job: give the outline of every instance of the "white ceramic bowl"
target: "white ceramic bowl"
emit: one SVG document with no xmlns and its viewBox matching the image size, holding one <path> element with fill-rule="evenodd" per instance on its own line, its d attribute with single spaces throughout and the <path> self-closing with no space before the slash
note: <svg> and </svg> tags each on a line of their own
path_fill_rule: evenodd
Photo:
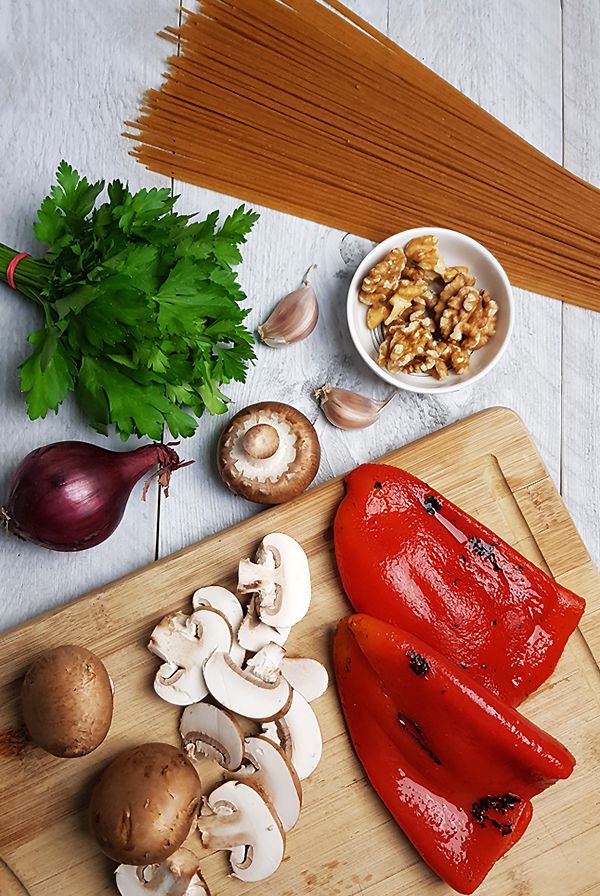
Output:
<svg viewBox="0 0 600 896">
<path fill-rule="evenodd" d="M 495 365 L 504 353 L 512 332 L 514 312 L 514 300 L 508 277 L 497 259 L 483 246 L 473 239 L 456 231 L 434 227 L 421 227 L 395 234 L 377 245 L 363 260 L 357 268 L 349 288 L 347 302 L 347 317 L 350 333 L 355 346 L 362 358 L 376 375 L 396 388 L 419 393 L 446 393 L 455 391 L 470 385 L 484 377 Z M 367 306 L 359 301 L 358 296 L 361 283 L 368 271 L 395 247 L 403 247 L 410 239 L 432 233 L 438 238 L 440 253 L 448 267 L 466 265 L 477 278 L 477 289 L 485 288 L 498 305 L 497 330 L 485 346 L 472 354 L 468 371 L 461 375 L 450 373 L 446 379 L 440 381 L 428 374 L 412 374 L 392 373 L 378 366 L 376 360 L 378 352 L 377 331 L 369 330 L 366 323 Z"/>
</svg>

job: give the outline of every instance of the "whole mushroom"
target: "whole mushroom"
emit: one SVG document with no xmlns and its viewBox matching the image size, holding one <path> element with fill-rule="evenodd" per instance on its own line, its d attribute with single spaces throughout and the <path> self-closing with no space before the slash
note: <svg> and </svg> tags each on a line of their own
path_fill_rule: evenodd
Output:
<svg viewBox="0 0 600 896">
<path fill-rule="evenodd" d="M 222 434 L 218 446 L 218 467 L 220 475 L 231 491 L 251 501 L 263 504 L 278 504 L 290 500 L 305 491 L 316 475 L 320 461 L 320 446 L 314 427 L 302 413 L 289 405 L 278 402 L 262 402 L 247 407 L 234 416 Z"/>
<path fill-rule="evenodd" d="M 112 682 L 102 661 L 94 654 L 85 648 L 73 645 L 64 645 L 44 651 L 36 658 L 27 671 L 23 682 L 21 694 L 24 720 L 32 740 L 48 752 L 59 757 L 79 757 L 90 753 L 104 741 L 111 724 L 113 708 L 113 693 Z"/>
<path fill-rule="evenodd" d="M 115 861 L 129 865 L 143 865 L 160 864 L 180 847 L 188 835 L 195 821 L 201 798 L 200 780 L 190 760 L 172 745 L 161 743 L 147 743 L 122 752 L 104 769 L 93 790 L 89 810 L 92 830 L 102 851 Z"/>
</svg>

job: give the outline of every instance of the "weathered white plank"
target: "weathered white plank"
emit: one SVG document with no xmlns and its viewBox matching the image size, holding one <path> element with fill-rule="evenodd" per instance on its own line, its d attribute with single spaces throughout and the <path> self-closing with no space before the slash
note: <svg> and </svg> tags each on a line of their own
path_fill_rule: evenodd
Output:
<svg viewBox="0 0 600 896">
<path fill-rule="evenodd" d="M 563 442 L 562 490 L 565 500 L 596 563 L 600 565 L 600 517 L 598 511 L 600 503 L 600 379 L 598 374 L 600 358 L 600 314 L 565 305 L 563 321 Z M 600 131 L 598 125 L 600 113 L 600 59 L 597 52 L 600 39 L 600 10 L 596 0 L 563 0 L 564 96 L 564 163 L 566 167 L 595 185 L 600 187 Z"/>
<path fill-rule="evenodd" d="M 155 35 L 157 28 L 177 17 L 174 0 L 115 0 L 44 3 L 28 0 L 16 4 L 8 0 L 0 0 L 2 77 L 0 81 L 1 135 L 1 162 L 0 241 L 20 250 L 36 251 L 31 228 L 34 214 L 54 175 L 57 164 L 64 157 L 90 177 L 122 177 L 136 186 L 160 181 L 142 170 L 128 155 L 128 144 L 120 135 L 123 119 L 135 112 L 139 93 L 160 76 L 162 44 Z M 130 571 L 154 558 L 157 503 L 155 495 L 142 505 L 137 489 L 118 534 L 102 546 L 77 555 L 54 554 L 5 536 L 0 540 L 1 627 L 8 626 Z M 26 338 L 40 324 L 35 307 L 5 286 L 1 286 L 0 393 L 3 427 L 0 443 L 0 496 L 4 498 L 10 473 L 24 455 L 37 446 L 63 439 L 89 440 L 108 447 L 122 447 L 118 439 L 103 439 L 86 426 L 72 402 L 68 402 L 58 416 L 30 423 L 18 388 L 17 367 L 28 352 Z"/>
<path fill-rule="evenodd" d="M 321 314 L 318 326 L 309 339 L 287 349 L 275 350 L 263 345 L 256 346 L 258 357 L 245 385 L 233 384 L 226 390 L 233 399 L 231 413 L 257 401 L 280 400 L 292 403 L 316 423 L 323 449 L 323 459 L 318 482 L 360 462 L 363 457 L 360 447 L 365 434 L 350 440 L 332 429 L 321 416 L 312 397 L 312 391 L 327 380 L 340 381 L 375 392 L 380 384 L 357 362 L 345 324 L 345 295 L 352 266 L 345 264 L 340 254 L 341 233 L 267 209 L 259 209 L 261 217 L 243 251 L 244 260 L 240 276 L 252 310 L 248 326 L 254 328 L 263 321 L 279 299 L 297 286 L 309 265 L 316 262 L 319 266 L 312 279 L 319 297 Z M 203 418 L 196 436 L 185 444 L 185 456 L 195 458 L 194 475 L 183 499 L 170 498 L 161 505 L 159 551 L 161 556 L 247 517 L 257 510 L 256 506 L 230 494 L 218 478 L 215 465 L 216 441 L 230 414 L 225 417 Z M 175 187 L 185 208 L 203 213 L 218 207 L 225 215 L 238 204 L 235 200 L 177 182 Z M 387 0 L 355 0 L 351 6 L 384 31 L 387 23 Z M 374 441 L 372 457 L 379 452 Z"/>
<path fill-rule="evenodd" d="M 495 0 L 485 3 L 474 0 L 455 0 L 442 4 L 432 0 L 413 0 L 390 5 L 390 34 L 408 50 L 519 134 L 554 159 L 561 159 L 561 25 L 559 0 L 545 0 L 537 4 L 526 0 Z M 445 420 L 453 420 L 486 406 L 507 405 L 518 412 L 530 430 L 555 482 L 559 482 L 560 452 L 560 401 L 561 305 L 556 301 L 515 290 L 517 311 L 512 343 L 502 361 L 484 381 L 457 395 L 423 400 L 421 405 L 442 407 Z M 437 223 L 443 226 L 443 208 L 439 219 Z"/>
<path fill-rule="evenodd" d="M 236 402 L 232 411 L 259 399 L 289 400 L 316 422 L 323 455 L 319 482 L 487 405 L 505 404 L 517 410 L 530 428 L 554 478 L 558 478 L 561 433 L 556 423 L 560 413 L 560 305 L 547 299 L 519 293 L 514 343 L 509 353 L 486 381 L 457 396 L 423 397 L 401 393 L 377 425 L 369 430 L 349 433 L 333 429 L 319 413 L 310 395 L 314 387 L 328 381 L 376 396 L 386 395 L 386 389 L 356 356 L 345 325 L 345 295 L 354 268 L 371 245 L 354 237 L 264 210 L 245 253 L 242 276 L 253 310 L 249 320 L 255 326 L 269 312 L 277 298 L 295 286 L 309 262 L 320 264 L 315 276 L 322 314 L 316 332 L 304 343 L 278 352 L 259 345 L 258 360 L 246 386 L 229 389 Z M 476 0 L 452 0 L 444 5 L 434 0 L 391 0 L 387 16 L 385 2 L 354 2 L 353 7 L 398 42 L 547 153 L 561 158 L 560 0 L 546 0 L 542 17 L 528 0 L 497 0 L 483 5 Z M 163 555 L 252 513 L 256 508 L 232 496 L 215 481 L 214 453 L 217 438 L 225 420 L 204 420 L 193 444 L 199 476 L 190 483 L 192 501 L 169 500 L 161 511 L 160 551 Z M 178 184 L 188 208 L 233 207 L 234 203 L 216 196 L 207 203 L 207 192 Z M 444 225 L 442 208 L 439 219 L 431 224 Z"/>
</svg>

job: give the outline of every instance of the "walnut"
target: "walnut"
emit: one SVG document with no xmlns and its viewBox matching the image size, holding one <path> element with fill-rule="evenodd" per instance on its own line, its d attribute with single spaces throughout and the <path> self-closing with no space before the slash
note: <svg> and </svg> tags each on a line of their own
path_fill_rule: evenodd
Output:
<svg viewBox="0 0 600 896">
<path fill-rule="evenodd" d="M 391 312 L 391 306 L 387 303 L 383 303 L 381 304 L 373 305 L 368 308 L 367 315 L 367 325 L 370 330 L 375 329 L 382 324 Z"/>
<path fill-rule="evenodd" d="M 433 350 L 427 350 L 424 356 L 418 356 L 415 360 L 404 367 L 402 371 L 404 373 L 427 373 L 432 372 L 437 362 L 437 352 Z"/>
<path fill-rule="evenodd" d="M 469 275 L 469 268 L 465 266 L 456 266 L 451 268 L 446 268 L 442 275 L 442 279 L 443 279 L 445 283 L 448 283 L 460 274 Z M 473 285 L 476 279 L 473 276 Z"/>
<path fill-rule="evenodd" d="M 475 282 L 475 277 L 467 272 L 459 270 L 457 274 L 446 284 L 437 297 L 433 310 L 435 319 L 439 323 L 441 317 L 448 304 L 449 300 L 459 292 L 459 290 L 466 286 L 474 286 Z"/>
<path fill-rule="evenodd" d="M 471 351 L 482 346 L 495 331 L 497 310 L 497 305 L 485 290 L 479 291 L 473 286 L 464 286 L 449 301 L 439 320 L 439 326 L 441 335 L 452 342 L 461 344 L 463 348 Z"/>
<path fill-rule="evenodd" d="M 496 329 L 497 305 L 485 290 L 475 289 L 476 279 L 465 266 L 446 267 L 439 253 L 437 238 L 430 234 L 407 242 L 405 249 L 394 249 L 364 278 L 359 297 L 368 306 L 367 323 L 370 330 L 382 326 L 383 336 L 377 363 L 391 372 L 428 373 L 438 379 L 445 379 L 452 370 L 460 376 L 468 369 L 472 352 L 485 344 Z"/>
<path fill-rule="evenodd" d="M 439 379 L 445 379 L 448 375 L 450 368 L 459 375 L 464 373 L 469 367 L 471 351 L 451 342 L 440 340 L 437 344 L 437 351 L 438 355 L 433 372 L 431 373 Z"/>
<path fill-rule="evenodd" d="M 438 238 L 432 235 L 427 235 L 412 239 L 406 245 L 404 250 L 407 258 L 416 265 L 420 272 L 431 272 L 437 275 L 442 275 L 446 267 L 439 253 L 438 246 Z"/>
<path fill-rule="evenodd" d="M 367 325 L 370 330 L 374 330 L 382 324 L 392 309 L 392 306 L 385 302 L 381 305 L 372 305 L 367 312 Z"/>
<path fill-rule="evenodd" d="M 400 280 L 402 271 L 405 265 L 405 254 L 401 248 L 395 248 L 389 252 L 387 256 L 370 270 L 363 280 L 359 294 L 360 301 L 368 305 L 376 305 L 385 302 L 396 290 Z"/>
<path fill-rule="evenodd" d="M 417 318 L 406 323 L 395 326 L 391 331 L 380 348 L 378 363 L 386 368 L 391 372 L 402 372 L 406 366 L 413 363 L 417 359 L 424 357 L 427 351 L 433 348 L 435 343 L 429 324 L 429 319 Z"/>
<path fill-rule="evenodd" d="M 392 323 L 411 307 L 414 301 L 416 300 L 426 291 L 427 287 L 424 281 L 419 280 L 414 283 L 402 279 L 395 293 L 389 299 L 392 309 L 385 322 L 388 325 Z"/>
</svg>

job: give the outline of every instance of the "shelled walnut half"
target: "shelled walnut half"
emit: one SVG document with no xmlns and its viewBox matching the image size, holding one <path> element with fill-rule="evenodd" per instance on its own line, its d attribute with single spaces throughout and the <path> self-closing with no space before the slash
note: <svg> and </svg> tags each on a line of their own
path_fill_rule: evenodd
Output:
<svg viewBox="0 0 600 896">
<path fill-rule="evenodd" d="M 440 254 L 437 237 L 429 234 L 411 239 L 404 247 L 392 249 L 385 258 L 371 269 L 363 280 L 359 294 L 360 301 L 367 305 L 367 326 L 372 330 L 383 329 L 377 364 L 393 373 L 429 374 L 439 379 L 445 379 L 451 371 L 459 375 L 468 371 L 472 352 L 483 347 L 496 330 L 498 306 L 485 289 L 477 290 L 475 277 L 466 266 L 447 267 Z"/>
</svg>

